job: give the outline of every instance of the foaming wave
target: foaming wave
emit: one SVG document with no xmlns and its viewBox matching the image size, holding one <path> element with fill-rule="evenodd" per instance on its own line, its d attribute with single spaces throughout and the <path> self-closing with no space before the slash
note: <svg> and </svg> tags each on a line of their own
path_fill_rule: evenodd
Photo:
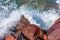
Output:
<svg viewBox="0 0 60 40">
<path fill-rule="evenodd" d="M 50 29 L 49 28 L 54 24 L 55 20 L 57 20 L 60 16 L 59 17 L 59 12 L 57 12 L 53 9 L 50 10 L 41 12 L 40 12 L 36 10 L 34 11 L 35 10 L 31 11 L 32 15 L 32 18 L 37 22 L 35 23 L 39 24 L 41 25 L 37 25 L 44 30 Z"/>
<path fill-rule="evenodd" d="M 6 17 L 1 17 L 0 15 L 1 18 L 0 19 L 2 19 L 0 25 L 0 38 L 5 36 L 10 33 L 12 32 L 9 30 L 13 30 L 13 29 L 17 24 L 20 19 L 20 18 L 23 14 L 28 20 L 29 18 L 29 20 L 32 24 L 35 23 L 34 20 L 33 20 L 31 15 L 30 15 L 28 10 L 22 9 L 23 7 L 23 6 L 19 9 L 13 10 L 10 12 L 9 13 L 7 9 L 6 12 L 8 12 L 8 14 L 5 14 L 5 11 L 2 13 L 4 14 L 0 13 L 2 16 L 7 15 L 10 15 Z M 6 6 L 6 8 L 7 8 L 7 7 Z M 2 9 L 2 11 L 3 11 L 3 10 Z"/>
<path fill-rule="evenodd" d="M 59 8 L 60 9 L 60 0 L 56 0 L 56 4 L 57 2 L 59 5 L 58 4 Z"/>
<path fill-rule="evenodd" d="M 59 13 L 57 13 L 53 8 L 52 10 L 45 11 L 44 12 L 40 14 L 41 19 L 43 20 L 43 24 L 42 25 L 43 27 L 42 29 L 49 29 L 59 17 L 58 15 Z M 44 25 L 44 26 L 43 25 Z"/>
<path fill-rule="evenodd" d="M 60 0 L 58 0 L 55 2 L 60 4 Z"/>
<path fill-rule="evenodd" d="M 12 29 L 13 31 L 13 29 L 17 24 L 20 19 L 21 15 L 23 15 L 29 20 L 31 24 L 35 24 L 36 25 L 44 30 L 46 30 L 50 27 L 51 27 L 52 24 L 53 26 L 54 21 L 59 18 L 58 14 L 59 16 L 59 11 L 57 12 L 53 9 L 46 11 L 40 12 L 39 10 L 33 9 L 32 8 L 30 9 L 31 8 L 26 5 L 19 6 L 21 7 L 17 9 L 17 7 L 15 6 L 18 6 L 13 3 L 10 4 L 12 5 L 7 6 L 9 5 L 3 6 L 5 5 L 1 5 L 1 9 L 3 10 L 0 10 L 0 38 L 5 36 L 10 33 L 11 33 L 10 29 Z M 8 2 L 7 0 L 6 2 Z"/>
</svg>

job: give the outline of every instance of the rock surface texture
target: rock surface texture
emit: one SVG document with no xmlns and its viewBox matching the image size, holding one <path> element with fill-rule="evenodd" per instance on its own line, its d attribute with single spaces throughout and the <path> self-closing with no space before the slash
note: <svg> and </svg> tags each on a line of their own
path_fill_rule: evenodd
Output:
<svg viewBox="0 0 60 40">
<path fill-rule="evenodd" d="M 57 19 L 50 29 L 47 31 L 48 36 L 48 40 L 60 40 L 60 18 L 58 19 Z"/>
<path fill-rule="evenodd" d="M 15 39 L 14 40 L 17 39 L 17 40 L 47 40 L 47 35 L 43 33 L 42 29 L 41 29 L 35 25 L 33 24 L 30 24 L 30 22 L 22 14 L 21 18 L 18 24 L 17 25 L 16 27 L 15 30 L 18 30 L 15 32 L 15 37 L 13 36 Z M 6 40 L 10 38 L 7 38 L 7 37 L 10 37 L 8 36 L 6 37 L 7 39 Z M 10 36 L 11 36 L 11 35 Z"/>
</svg>

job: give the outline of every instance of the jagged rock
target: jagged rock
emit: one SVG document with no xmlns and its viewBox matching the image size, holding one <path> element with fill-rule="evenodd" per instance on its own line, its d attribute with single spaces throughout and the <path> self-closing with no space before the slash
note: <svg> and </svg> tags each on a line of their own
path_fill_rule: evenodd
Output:
<svg viewBox="0 0 60 40">
<path fill-rule="evenodd" d="M 6 40 L 17 40 L 17 39 L 13 34 L 9 34 L 5 39 Z"/>
<path fill-rule="evenodd" d="M 60 40 L 60 18 L 58 19 L 57 19 L 50 29 L 47 31 L 48 37 L 49 40 Z"/>
<path fill-rule="evenodd" d="M 55 30 L 49 35 L 48 36 L 48 40 L 60 40 L 60 28 Z"/>
<path fill-rule="evenodd" d="M 16 27 L 17 32 L 16 32 L 15 36 L 17 39 L 18 40 L 47 40 L 47 35 L 45 33 L 44 35 L 42 29 L 38 28 L 36 25 L 32 24 L 30 24 L 30 22 L 22 15 L 20 20 Z M 7 37 L 6 36 L 6 38 L 7 38 Z"/>
<path fill-rule="evenodd" d="M 56 29 L 60 28 L 60 18 L 56 20 L 54 24 L 53 24 L 51 28 L 49 28 L 48 32 L 47 30 L 48 35 Z"/>
<path fill-rule="evenodd" d="M 34 40 L 38 38 L 39 37 L 42 39 L 47 40 L 47 36 L 43 34 L 42 30 L 35 25 L 34 24 L 30 24 L 30 22 L 25 18 L 23 17 L 25 16 L 21 16 L 21 19 L 19 23 L 16 28 L 17 30 L 21 30 L 16 34 L 19 34 L 15 36 L 17 36 L 21 34 L 23 34 L 26 38 L 30 40 Z M 43 37 L 42 38 L 42 36 L 43 36 Z"/>
</svg>

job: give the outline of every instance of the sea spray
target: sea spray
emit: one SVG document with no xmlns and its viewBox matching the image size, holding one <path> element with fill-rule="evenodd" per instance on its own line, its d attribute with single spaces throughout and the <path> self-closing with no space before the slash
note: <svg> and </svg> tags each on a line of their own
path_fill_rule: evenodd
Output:
<svg viewBox="0 0 60 40">
<path fill-rule="evenodd" d="M 2 38 L 8 34 L 12 33 L 11 32 L 10 29 L 14 30 L 11 28 L 14 28 L 17 24 L 19 21 L 21 16 L 24 15 L 24 17 L 28 19 L 29 20 L 31 24 L 35 24 L 36 25 L 44 30 L 46 30 L 50 28 L 52 24 L 53 26 L 54 22 L 54 21 L 60 17 L 59 15 L 60 11 L 59 13 L 60 10 L 59 9 L 57 13 L 57 11 L 53 9 L 46 11 L 40 12 L 42 11 L 37 10 L 32 8 L 27 5 L 24 5 L 20 6 L 17 10 L 17 3 L 16 5 L 14 0 L 14 2 L 10 2 L 10 0 L 5 0 L 7 1 L 0 0 L 3 2 L 0 2 L 1 3 L 0 6 L 0 38 Z"/>
</svg>

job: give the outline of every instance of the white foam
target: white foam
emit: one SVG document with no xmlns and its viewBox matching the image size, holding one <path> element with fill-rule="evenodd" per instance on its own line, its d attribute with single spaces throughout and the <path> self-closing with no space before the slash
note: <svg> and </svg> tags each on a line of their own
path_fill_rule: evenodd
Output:
<svg viewBox="0 0 60 40">
<path fill-rule="evenodd" d="M 57 0 L 56 2 L 58 5 L 60 10 L 60 0 Z"/>
<path fill-rule="evenodd" d="M 1 23 L 0 24 L 0 37 L 4 37 L 3 36 L 10 33 L 9 29 L 10 29 L 16 26 L 17 22 L 19 21 L 21 16 L 24 15 L 28 20 L 29 18 L 29 20 L 32 24 L 35 23 L 30 14 L 29 15 L 29 11 L 22 9 L 24 10 L 20 9 L 15 9 L 17 10 L 12 10 L 12 11 L 8 17 L 8 18 L 3 19 Z M 22 8 L 22 7 L 21 6 L 21 8 Z M 4 15 L 5 15 L 5 14 L 4 13 Z"/>
<path fill-rule="evenodd" d="M 45 28 L 47 29 L 52 26 L 51 25 L 54 23 L 55 20 L 60 17 L 58 16 L 58 13 L 57 14 L 55 10 L 52 9 L 53 10 L 43 11 L 43 12 L 40 12 L 38 10 L 33 10 L 33 9 L 29 10 L 29 8 L 26 7 L 26 5 L 21 6 L 18 10 L 15 6 L 17 6 L 17 5 L 14 5 L 12 4 L 9 6 L 10 8 L 7 7 L 7 6 L 3 6 L 3 5 L 0 6 L 4 9 L 0 11 L 0 20 L 1 22 L 0 22 L 0 38 L 3 37 L 4 35 L 9 34 L 11 31 L 9 31 L 9 29 L 13 28 L 13 27 L 15 27 L 16 24 L 18 23 L 19 20 L 20 20 L 21 15 L 24 15 L 30 21 L 31 24 L 34 24 L 38 26 L 41 27 L 41 22 L 39 20 L 41 19 L 43 21 L 42 25 L 44 25 L 42 28 L 43 30 Z M 4 15 L 10 15 L 7 18 Z M 11 10 L 11 8 L 16 8 L 14 10 Z M 39 21 L 39 23 L 36 22 Z M 3 15 L 2 17 L 1 15 Z M 34 19 L 35 17 L 36 19 Z M 12 11 L 12 12 L 9 12 Z M 5 9 L 7 9 L 5 10 Z M 3 11 L 1 12 L 1 11 Z M 37 18 L 39 18 L 37 19 Z M 8 2 L 8 1 L 7 1 Z M 27 9 L 26 9 L 27 8 Z M 36 18 L 37 17 L 37 18 Z M 36 21 L 37 20 L 37 21 Z"/>
<path fill-rule="evenodd" d="M 55 2 L 60 4 L 60 0 L 58 0 Z"/>
</svg>

